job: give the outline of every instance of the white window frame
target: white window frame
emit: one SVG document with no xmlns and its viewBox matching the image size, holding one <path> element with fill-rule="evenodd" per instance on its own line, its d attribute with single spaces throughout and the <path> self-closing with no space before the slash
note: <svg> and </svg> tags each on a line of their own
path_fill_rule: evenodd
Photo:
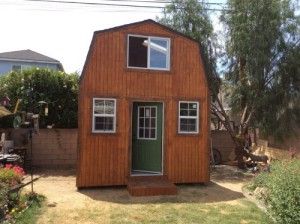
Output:
<svg viewBox="0 0 300 224">
<path fill-rule="evenodd" d="M 199 132 L 199 102 L 197 101 L 179 101 L 178 106 L 178 133 L 183 134 L 198 134 Z M 196 103 L 197 107 L 197 115 L 195 116 L 181 116 L 180 113 L 180 107 L 181 103 Z M 181 131 L 181 118 L 186 119 L 196 119 L 196 131 Z"/>
<path fill-rule="evenodd" d="M 153 36 L 149 36 L 139 35 L 129 34 L 127 37 L 127 66 L 128 68 L 141 69 L 161 70 L 166 71 L 170 71 L 170 62 L 171 46 L 171 42 L 170 38 Z M 167 53 L 166 64 L 166 68 L 150 67 L 150 51 L 151 47 L 149 45 L 147 48 L 147 67 L 139 67 L 129 66 L 129 38 L 130 36 L 134 37 L 138 37 L 147 38 L 149 43 L 151 43 L 150 39 L 165 40 L 167 41 L 168 55 Z"/>
<path fill-rule="evenodd" d="M 157 106 L 149 106 L 145 105 L 147 106 L 138 106 L 138 110 L 137 125 L 137 139 L 142 140 L 157 140 L 157 127 L 158 113 L 157 115 L 158 111 L 158 110 Z M 154 138 L 148 138 L 142 137 L 142 139 L 139 135 L 139 131 L 140 125 L 139 127 L 140 112 L 140 108 L 147 108 L 145 107 L 150 108 L 150 114 L 151 114 L 151 108 L 155 108 L 156 112 L 155 110 L 155 136 Z M 150 120 L 150 130 L 152 129 L 151 124 L 151 119 Z M 150 115 L 150 117 L 149 118 L 154 118 Z M 145 115 L 144 113 L 144 117 L 145 119 Z M 144 112 L 145 114 L 145 109 Z M 145 131 L 145 126 L 144 129 Z M 151 137 L 151 132 L 150 135 Z M 144 135 L 145 137 L 145 134 Z"/>
<path fill-rule="evenodd" d="M 112 98 L 93 98 L 93 103 L 92 120 L 92 133 L 116 133 L 116 114 L 117 106 L 116 99 Z M 96 100 L 113 101 L 114 101 L 114 113 L 112 114 L 94 114 L 95 108 L 95 102 Z M 95 127 L 95 117 L 113 117 L 113 130 L 96 130 Z"/>
</svg>

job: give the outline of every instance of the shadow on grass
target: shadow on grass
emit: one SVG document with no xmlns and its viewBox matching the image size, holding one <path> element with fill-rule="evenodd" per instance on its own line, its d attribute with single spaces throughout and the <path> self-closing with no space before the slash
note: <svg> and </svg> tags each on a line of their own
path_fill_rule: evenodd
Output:
<svg viewBox="0 0 300 224">
<path fill-rule="evenodd" d="M 130 196 L 126 188 L 127 187 L 109 187 L 87 188 L 79 190 L 78 192 L 85 195 L 94 200 L 125 204 L 137 204 L 160 203 L 209 203 L 224 202 L 233 200 L 241 198 L 244 198 L 243 194 L 223 187 L 215 183 L 211 182 L 208 185 L 192 184 L 177 185 L 178 189 L 178 194 L 170 196 L 156 196 L 138 197 L 134 197 Z"/>
</svg>

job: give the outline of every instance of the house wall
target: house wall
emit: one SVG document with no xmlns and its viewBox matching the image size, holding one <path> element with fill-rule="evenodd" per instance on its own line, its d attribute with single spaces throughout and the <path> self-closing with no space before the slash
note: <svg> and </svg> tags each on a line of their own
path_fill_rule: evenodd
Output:
<svg viewBox="0 0 300 224">
<path fill-rule="evenodd" d="M 209 154 L 208 149 L 209 135 L 208 118 L 209 114 L 208 105 L 209 95 L 198 44 L 192 41 L 153 23 L 144 23 L 106 32 L 95 34 L 93 39 L 80 86 L 79 109 L 79 156 L 77 174 L 77 186 L 81 187 L 105 185 L 125 185 L 130 174 L 131 158 L 131 112 L 132 102 L 137 100 L 154 101 L 164 101 L 164 112 L 165 116 L 164 127 L 164 173 L 172 182 L 179 183 L 205 182 L 209 181 Z M 130 69 L 126 67 L 127 34 L 151 35 L 171 38 L 171 71 L 158 71 L 142 69 Z M 117 126 L 115 134 L 98 134 L 92 133 L 92 97 L 108 97 L 117 99 Z M 187 135 L 177 133 L 178 117 L 178 100 L 196 100 L 200 102 L 200 115 L 199 134 Z"/>
<path fill-rule="evenodd" d="M 22 69 L 27 69 L 31 67 L 47 68 L 55 70 L 58 70 L 58 66 L 57 64 L 45 63 L 36 63 L 30 62 L 12 61 L 1 61 L 0 59 L 0 75 L 2 75 L 11 72 L 13 64 L 14 65 L 21 65 L 22 67 Z"/>
</svg>

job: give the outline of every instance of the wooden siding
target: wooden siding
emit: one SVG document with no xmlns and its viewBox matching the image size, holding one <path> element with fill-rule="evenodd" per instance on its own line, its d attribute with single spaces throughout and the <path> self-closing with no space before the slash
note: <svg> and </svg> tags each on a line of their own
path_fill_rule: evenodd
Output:
<svg viewBox="0 0 300 224">
<path fill-rule="evenodd" d="M 78 158 L 77 177 L 77 187 L 113 185 L 126 185 L 130 174 L 131 158 L 131 114 L 133 101 L 160 101 L 164 103 L 164 173 L 173 183 L 184 183 L 205 182 L 209 181 L 209 163 L 208 142 L 209 138 L 208 113 L 209 94 L 205 75 L 198 44 L 193 41 L 152 22 L 147 22 L 105 32 L 95 33 L 80 85 L 79 108 Z M 163 71 L 140 69 L 127 69 L 127 34 L 135 34 L 166 37 L 171 38 L 171 71 Z M 92 133 L 92 101 L 93 97 L 117 98 L 117 105 L 116 134 L 106 134 Z M 178 100 L 199 100 L 200 111 L 199 134 L 178 134 Z"/>
</svg>

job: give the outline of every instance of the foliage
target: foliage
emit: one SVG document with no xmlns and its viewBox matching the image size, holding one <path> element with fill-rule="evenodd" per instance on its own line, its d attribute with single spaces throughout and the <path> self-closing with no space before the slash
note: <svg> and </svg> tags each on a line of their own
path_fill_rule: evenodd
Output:
<svg viewBox="0 0 300 224">
<path fill-rule="evenodd" d="M 29 194 L 22 195 L 18 207 L 13 210 L 12 212 L 12 216 L 16 223 L 25 224 L 29 224 L 36 223 L 38 216 L 41 212 L 42 205 L 45 199 L 45 197 L 41 195 L 34 193 L 27 193 Z"/>
<path fill-rule="evenodd" d="M 295 9 L 292 0 L 264 0 L 250 1 L 228 0 L 228 11 L 223 13 L 222 20 L 226 28 L 226 37 L 227 66 L 226 81 L 230 89 L 229 93 L 230 105 L 234 114 L 240 114 L 241 118 L 241 128 L 245 128 L 250 125 L 260 128 L 261 132 L 266 135 L 272 135 L 278 138 L 283 138 L 288 136 L 296 127 L 300 125 L 300 84 L 300 64 L 299 60 L 300 52 L 300 39 L 299 20 L 294 13 Z"/>
<path fill-rule="evenodd" d="M 25 174 L 24 170 L 21 167 L 17 166 L 13 166 L 9 164 L 7 164 L 4 168 L 0 168 L 0 183 L 4 183 L 8 185 L 9 186 L 13 186 L 19 183 L 21 183 L 22 179 Z"/>
<path fill-rule="evenodd" d="M 9 109 L 13 110 L 18 98 L 22 100 L 20 104 L 19 111 L 33 112 L 40 114 L 40 126 L 43 127 L 54 124 L 58 128 L 77 128 L 77 118 L 78 90 L 79 78 L 78 74 L 67 74 L 63 72 L 46 69 L 35 68 L 19 72 L 13 72 L 1 77 L 0 78 L 0 97 L 7 96 L 11 99 L 11 106 Z M 48 116 L 45 116 L 44 110 L 47 104 L 49 109 Z M 46 104 L 40 104 L 43 100 Z"/>
<path fill-rule="evenodd" d="M 161 18 L 157 18 L 158 22 L 163 24 L 192 38 L 199 42 L 201 45 L 201 50 L 203 57 L 207 75 L 208 77 L 211 91 L 216 95 L 218 91 L 220 82 L 216 70 L 216 60 L 217 56 L 216 51 L 217 45 L 216 36 L 213 32 L 213 28 L 212 23 L 209 17 L 207 10 L 204 9 L 204 4 L 196 0 L 173 0 L 166 7 L 163 11 L 163 14 Z"/>
<path fill-rule="evenodd" d="M 8 196 L 9 186 L 6 184 L 0 181 L 0 222 L 3 218 L 4 220 L 5 215 L 8 211 L 8 205 L 9 201 Z"/>
<path fill-rule="evenodd" d="M 10 188 L 13 187 L 18 184 L 21 183 L 22 179 L 25 174 L 23 169 L 21 167 L 17 166 L 13 166 L 9 164 L 7 164 L 4 168 L 0 168 L 0 220 L 3 219 L 10 209 L 17 205 L 19 200 L 19 196 L 18 192 L 9 192 Z"/>
<path fill-rule="evenodd" d="M 267 205 L 269 205 L 269 210 L 272 215 L 278 223 L 288 223 L 292 224 L 300 223 L 300 160 L 295 159 L 291 161 L 279 161 L 271 164 L 271 173 L 268 174 L 266 173 L 259 174 L 253 181 L 249 187 L 252 191 L 253 190 L 258 187 L 262 187 L 267 189 L 268 194 L 266 200 Z"/>
</svg>

